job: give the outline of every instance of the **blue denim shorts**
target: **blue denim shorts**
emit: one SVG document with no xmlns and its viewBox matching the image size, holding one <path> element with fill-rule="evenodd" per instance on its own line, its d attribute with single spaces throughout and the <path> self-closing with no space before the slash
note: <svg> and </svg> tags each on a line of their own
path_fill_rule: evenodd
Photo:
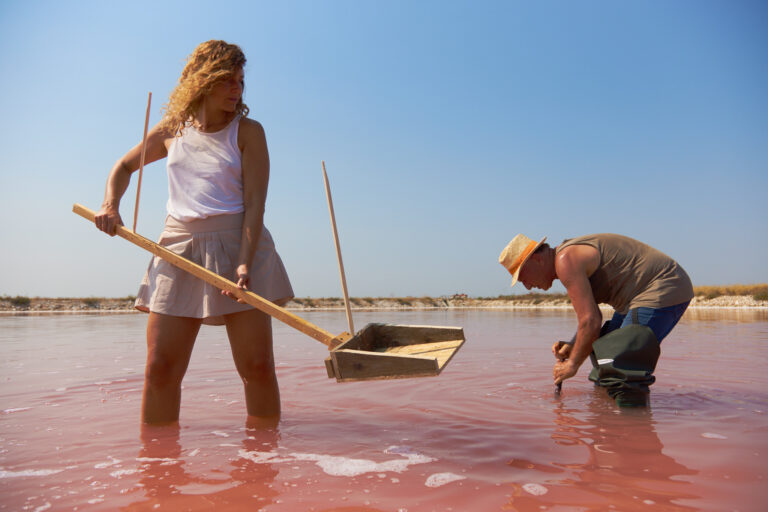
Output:
<svg viewBox="0 0 768 512">
<path fill-rule="evenodd" d="M 690 302 L 691 301 L 663 308 L 656 308 L 640 307 L 629 310 L 628 314 L 624 315 L 615 312 L 611 319 L 601 331 L 601 336 L 612 331 L 627 325 L 636 324 L 648 326 L 654 333 L 659 343 L 668 335 L 678 322 L 686 310 Z"/>
</svg>

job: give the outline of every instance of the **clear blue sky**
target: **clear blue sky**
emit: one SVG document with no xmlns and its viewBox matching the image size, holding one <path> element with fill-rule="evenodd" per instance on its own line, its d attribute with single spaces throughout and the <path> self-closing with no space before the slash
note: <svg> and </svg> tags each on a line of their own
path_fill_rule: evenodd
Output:
<svg viewBox="0 0 768 512">
<path fill-rule="evenodd" d="M 768 226 L 768 3 L 761 1 L 479 1 L 136 2 L 0 1 L 0 220 L 0 294 L 36 296 L 125 296 L 136 292 L 150 255 L 121 239 L 110 239 L 70 211 L 73 202 L 99 209 L 108 170 L 125 151 L 141 139 L 147 92 L 153 91 L 152 122 L 156 122 L 188 54 L 201 41 L 220 38 L 241 45 L 247 56 L 245 100 L 267 131 L 272 167 L 266 219 L 298 296 L 341 296 L 340 287 L 319 162 L 327 161 L 350 292 L 354 296 L 440 295 L 461 292 L 484 297 L 510 293 L 507 272 L 496 262 L 500 251 L 517 232 L 559 243 L 564 238 L 596 232 L 617 232 L 641 239 L 679 260 L 697 285 L 767 282 Z M 162 228 L 167 190 L 164 162 L 145 167 L 138 231 L 154 240 Z M 132 223 L 135 179 L 120 208 L 126 224 Z"/>
</svg>

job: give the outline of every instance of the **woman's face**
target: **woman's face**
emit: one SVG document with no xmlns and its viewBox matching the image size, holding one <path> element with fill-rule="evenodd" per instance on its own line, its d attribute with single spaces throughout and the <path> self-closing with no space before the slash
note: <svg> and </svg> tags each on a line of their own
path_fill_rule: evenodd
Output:
<svg viewBox="0 0 768 512">
<path fill-rule="evenodd" d="M 205 100 L 212 102 L 215 106 L 227 112 L 234 112 L 236 107 L 242 96 L 244 85 L 244 73 L 242 67 L 233 73 L 229 78 L 220 81 L 215 84 Z"/>
</svg>

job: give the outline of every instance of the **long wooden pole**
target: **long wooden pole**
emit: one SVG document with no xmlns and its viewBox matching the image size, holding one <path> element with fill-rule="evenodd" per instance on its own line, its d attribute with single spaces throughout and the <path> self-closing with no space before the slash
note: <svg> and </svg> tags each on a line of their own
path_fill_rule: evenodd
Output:
<svg viewBox="0 0 768 512">
<path fill-rule="evenodd" d="M 140 195 L 143 172 L 143 167 L 145 162 L 146 146 L 146 142 L 148 130 L 148 125 L 150 113 L 150 109 L 152 94 L 150 90 L 148 97 L 144 128 L 141 150 L 139 173 L 137 187 L 136 199 L 134 212 L 133 231 L 135 234 L 136 230 Z"/>
<path fill-rule="evenodd" d="M 229 292 L 246 303 L 323 343 L 331 349 L 342 343 L 341 336 L 337 336 L 316 326 L 281 307 L 254 293 L 240 288 L 233 282 L 187 259 L 182 257 L 134 232 L 121 225 L 116 230 L 117 235 L 129 241 L 218 288 Z M 86 207 L 76 203 L 73 207 L 73 212 L 92 222 L 94 221 L 95 212 Z"/>
<path fill-rule="evenodd" d="M 355 332 L 353 324 L 351 309 L 349 301 L 347 286 L 340 245 L 336 224 L 332 198 L 324 161 L 321 161 L 328 205 L 329 209 L 332 228 L 335 244 L 339 268 L 344 299 L 346 312 L 350 334 L 354 335 Z"/>
</svg>

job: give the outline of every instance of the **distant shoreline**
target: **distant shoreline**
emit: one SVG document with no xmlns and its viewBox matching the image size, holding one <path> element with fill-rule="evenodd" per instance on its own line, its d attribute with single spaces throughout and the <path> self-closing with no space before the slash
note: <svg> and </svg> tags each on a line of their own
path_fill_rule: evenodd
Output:
<svg viewBox="0 0 768 512">
<path fill-rule="evenodd" d="M 461 296 L 446 297 L 356 298 L 350 299 L 352 309 L 357 311 L 372 310 L 440 310 L 463 309 L 558 309 L 571 310 L 571 304 L 566 295 L 531 294 L 500 298 L 472 298 Z M 1 297 L 0 302 L 0 313 L 6 314 L 43 313 L 83 313 L 134 312 L 134 297 L 114 298 L 21 298 Z M 751 295 L 723 295 L 710 298 L 702 296 L 694 297 L 689 308 L 702 309 L 726 308 L 751 309 L 768 309 L 768 300 L 757 300 Z M 300 311 L 325 310 L 344 310 L 344 301 L 339 298 L 295 298 L 286 305 L 285 309 Z"/>
</svg>

